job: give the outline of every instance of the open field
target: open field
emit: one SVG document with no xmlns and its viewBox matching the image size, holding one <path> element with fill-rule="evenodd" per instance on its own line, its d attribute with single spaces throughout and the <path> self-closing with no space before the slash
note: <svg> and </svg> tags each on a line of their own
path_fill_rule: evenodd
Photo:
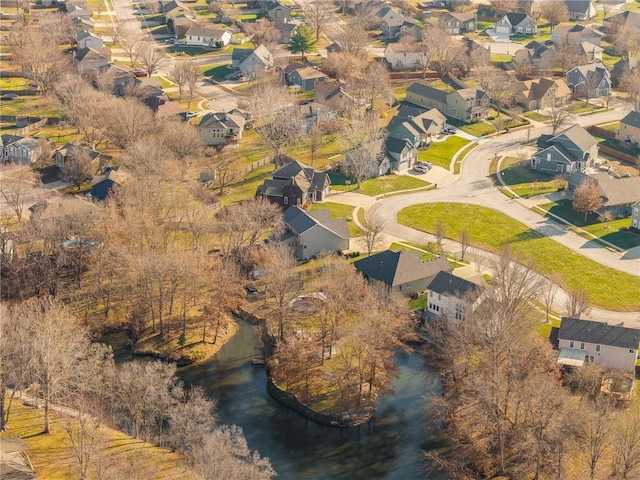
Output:
<svg viewBox="0 0 640 480">
<path fill-rule="evenodd" d="M 507 216 L 494 210 L 474 205 L 446 203 L 416 205 L 406 208 L 399 213 L 399 222 L 422 231 L 433 232 L 438 220 L 442 220 L 446 227 L 446 236 L 450 238 L 458 238 L 463 228 L 467 228 L 473 244 L 496 251 L 505 246 L 510 246 L 514 252 L 534 261 L 539 271 L 546 274 L 559 273 L 563 278 L 563 286 L 588 290 L 592 305 L 602 308 L 624 311 L 631 311 L 640 309 L 640 299 L 637 293 L 640 289 L 640 278 L 626 274 L 599 264 L 578 254 Z"/>
</svg>

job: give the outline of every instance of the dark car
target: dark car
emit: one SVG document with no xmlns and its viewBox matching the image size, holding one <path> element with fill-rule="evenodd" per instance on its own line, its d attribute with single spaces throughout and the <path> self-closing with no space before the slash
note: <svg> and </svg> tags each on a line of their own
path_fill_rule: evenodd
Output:
<svg viewBox="0 0 640 480">
<path fill-rule="evenodd" d="M 246 292 L 250 294 L 254 294 L 258 293 L 258 289 L 255 286 L 251 285 L 246 285 L 245 288 Z"/>
<path fill-rule="evenodd" d="M 146 77 L 148 76 L 148 72 L 143 70 L 137 70 L 133 72 L 136 77 Z"/>
<path fill-rule="evenodd" d="M 0 99 L 5 100 L 12 100 L 18 98 L 18 94 L 12 93 L 8 93 L 1 96 Z"/>
</svg>

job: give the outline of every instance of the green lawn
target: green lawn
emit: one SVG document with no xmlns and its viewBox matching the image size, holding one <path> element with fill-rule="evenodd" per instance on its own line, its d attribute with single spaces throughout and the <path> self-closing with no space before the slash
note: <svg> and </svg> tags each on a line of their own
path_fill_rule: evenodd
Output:
<svg viewBox="0 0 640 480">
<path fill-rule="evenodd" d="M 225 188 L 225 194 L 218 197 L 222 204 L 224 206 L 243 200 L 247 200 L 254 197 L 258 188 L 263 182 L 266 179 L 270 177 L 275 168 L 273 162 L 262 167 L 260 167 L 252 171 L 245 177 L 241 179 L 238 179 Z"/>
<path fill-rule="evenodd" d="M 21 116 L 27 116 L 43 118 L 58 118 L 62 116 L 58 106 L 52 98 L 40 96 L 22 96 L 11 100 L 0 100 L 0 109 L 2 115 Z"/>
<path fill-rule="evenodd" d="M 568 109 L 571 113 L 579 115 L 580 114 L 588 113 L 593 112 L 602 108 L 601 104 L 599 99 L 590 99 L 590 104 L 583 101 L 576 101 L 571 104 Z"/>
<path fill-rule="evenodd" d="M 416 205 L 403 209 L 398 216 L 399 223 L 428 232 L 433 232 L 439 219 L 445 223 L 448 238 L 458 238 L 463 228 L 468 230 L 472 243 L 495 250 L 507 245 L 516 253 L 534 260 L 538 270 L 546 274 L 559 273 L 563 278 L 562 284 L 565 288 L 570 287 L 582 288 L 589 292 L 592 305 L 601 308 L 624 311 L 632 311 L 640 309 L 640 278 L 617 271 L 590 260 L 578 254 L 503 214 L 494 210 L 479 206 L 453 203 L 437 203 Z"/>
<path fill-rule="evenodd" d="M 358 237 L 363 235 L 363 232 L 353 220 L 352 218 L 354 210 L 353 206 L 346 205 L 330 202 L 324 202 L 322 203 L 318 203 L 312 204 L 309 210 L 313 211 L 322 210 L 329 210 L 332 218 L 335 219 L 346 219 L 349 232 L 351 237 Z"/>
<path fill-rule="evenodd" d="M 448 170 L 452 159 L 452 158 L 458 151 L 470 143 L 470 141 L 458 136 L 450 136 L 442 142 L 435 142 L 429 145 L 427 149 L 418 153 L 418 160 L 431 162 Z"/>
<path fill-rule="evenodd" d="M 202 73 L 206 76 L 215 79 L 216 81 L 220 81 L 224 80 L 226 76 L 234 71 L 230 68 L 230 63 L 220 63 L 222 64 L 207 65 Z"/>
<path fill-rule="evenodd" d="M 533 196 L 542 195 L 557 191 L 558 185 L 554 180 L 554 175 L 531 170 L 527 161 L 522 162 L 521 160 L 515 157 L 506 157 L 501 164 L 502 179 L 515 193 L 524 198 L 528 198 Z"/>
<path fill-rule="evenodd" d="M 490 61 L 493 62 L 501 62 L 506 63 L 510 62 L 513 58 L 513 56 L 512 55 L 504 54 L 499 54 L 491 53 L 490 57 Z"/>
<path fill-rule="evenodd" d="M 538 122 L 545 122 L 551 119 L 549 118 L 551 117 L 536 112 L 534 111 L 528 111 L 523 114 L 523 116 Z"/>
<path fill-rule="evenodd" d="M 456 160 L 456 162 L 454 166 L 454 174 L 459 174 L 461 169 L 461 164 L 468 154 L 468 153 L 479 145 L 477 142 L 473 142 L 464 149 L 458 156 Z"/>
<path fill-rule="evenodd" d="M 403 251 L 420 257 L 424 261 L 426 261 L 436 257 L 436 255 L 422 250 L 426 250 L 426 248 L 422 248 L 420 249 L 412 247 L 409 243 L 399 243 L 395 242 L 390 245 L 389 249 L 395 251 Z"/>
<path fill-rule="evenodd" d="M 418 189 L 430 186 L 429 183 L 411 176 L 403 175 L 394 175 L 392 174 L 368 180 L 362 182 L 360 188 L 357 192 L 372 197 L 384 194 L 387 194 L 404 190 Z M 350 185 L 342 185 L 333 183 L 333 173 L 329 176 L 332 180 L 332 189 L 342 191 L 351 191 L 356 190 L 357 186 L 354 182 Z"/>
<path fill-rule="evenodd" d="M 474 136 L 479 137 L 493 133 L 497 130 L 490 124 L 484 122 L 480 122 L 469 124 L 459 120 L 447 117 L 447 123 L 454 126 L 467 133 Z"/>
<path fill-rule="evenodd" d="M 539 206 L 544 210 L 550 212 L 579 227 L 597 237 L 621 248 L 626 250 L 640 245 L 640 234 L 630 232 L 621 230 L 623 228 L 628 228 L 631 224 L 631 218 L 616 219 L 608 222 L 598 222 L 598 214 L 589 214 L 585 223 L 584 215 L 573 210 L 571 201 L 567 200 L 562 200 L 558 202 L 552 202 Z"/>
</svg>

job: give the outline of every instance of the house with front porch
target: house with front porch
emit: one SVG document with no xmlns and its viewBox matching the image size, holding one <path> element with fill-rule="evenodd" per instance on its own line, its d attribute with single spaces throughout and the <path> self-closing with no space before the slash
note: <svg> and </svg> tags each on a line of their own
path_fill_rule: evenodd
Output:
<svg viewBox="0 0 640 480">
<path fill-rule="evenodd" d="M 563 317 L 558 332 L 558 345 L 559 353 L 558 364 L 574 367 L 581 367 L 589 363 L 595 363 L 622 370 L 632 373 L 635 371 L 640 339 L 640 330 L 616 325 L 610 325 L 604 322 Z"/>
<path fill-rule="evenodd" d="M 516 92 L 515 97 L 516 102 L 526 110 L 537 110 L 543 108 L 548 108 L 554 105 L 564 105 L 568 103 L 572 92 L 562 79 L 547 77 L 537 79 L 524 81 L 518 83 L 514 88 Z"/>
<path fill-rule="evenodd" d="M 430 109 L 436 108 L 445 115 L 467 122 L 473 122 L 486 119 L 489 109 L 489 97 L 483 90 L 476 88 L 465 88 L 448 92 L 431 87 L 422 83 L 416 82 L 407 88 L 406 93 L 406 101 L 419 106 Z"/>
<path fill-rule="evenodd" d="M 593 161 L 597 158 L 597 149 L 598 141 L 580 125 L 575 125 L 555 135 L 541 135 L 537 141 L 537 150 L 531 159 L 530 165 L 532 169 L 549 173 L 565 174 L 569 175 L 593 165 Z"/>
<path fill-rule="evenodd" d="M 279 205 L 285 210 L 294 205 L 303 205 L 308 202 L 323 202 L 329 193 L 331 183 L 327 172 L 319 172 L 308 166 L 290 157 L 282 156 L 280 160 L 284 165 L 273 172 L 271 179 L 265 180 L 255 195 Z"/>
</svg>

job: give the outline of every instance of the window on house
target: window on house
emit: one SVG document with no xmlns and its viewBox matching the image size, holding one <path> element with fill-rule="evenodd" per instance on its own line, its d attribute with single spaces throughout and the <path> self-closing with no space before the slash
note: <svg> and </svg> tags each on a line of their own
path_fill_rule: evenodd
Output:
<svg viewBox="0 0 640 480">
<path fill-rule="evenodd" d="M 574 341 L 570 341 L 569 344 L 569 348 L 574 348 Z"/>
<path fill-rule="evenodd" d="M 581 342 L 580 347 L 581 350 L 584 350 L 585 348 L 585 343 L 583 342 Z"/>
<path fill-rule="evenodd" d="M 464 318 L 464 311 L 462 306 L 458 304 L 455 309 L 455 319 L 458 320 L 463 320 Z"/>
<path fill-rule="evenodd" d="M 283 204 L 286 204 L 284 205 L 288 204 L 288 199 L 289 201 L 288 197 L 284 196 L 286 197 L 283 197 Z"/>
<path fill-rule="evenodd" d="M 595 350 L 596 352 L 600 352 L 601 350 L 601 345 L 596 345 Z"/>
<path fill-rule="evenodd" d="M 633 349 L 629 349 L 629 353 L 634 354 L 635 354 L 635 350 Z"/>
<path fill-rule="evenodd" d="M 441 300 L 441 294 L 438 294 L 438 300 Z"/>
</svg>

